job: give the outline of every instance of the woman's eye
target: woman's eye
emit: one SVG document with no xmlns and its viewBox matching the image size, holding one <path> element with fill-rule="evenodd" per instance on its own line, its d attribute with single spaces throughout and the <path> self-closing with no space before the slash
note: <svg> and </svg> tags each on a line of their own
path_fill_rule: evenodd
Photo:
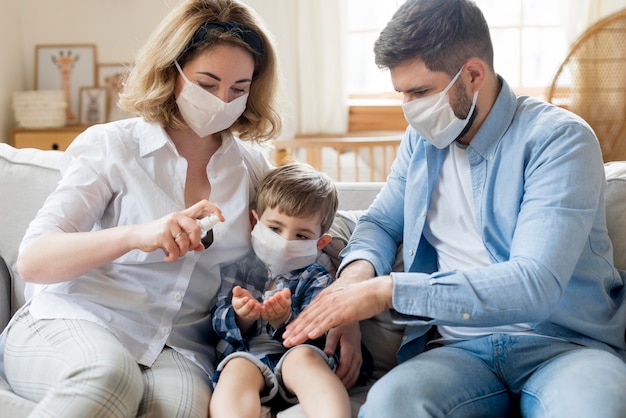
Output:
<svg viewBox="0 0 626 418">
<path fill-rule="evenodd" d="M 198 86 L 202 87 L 204 89 L 209 91 L 215 88 L 216 86 L 213 84 L 208 84 L 200 82 L 198 82 Z"/>
</svg>

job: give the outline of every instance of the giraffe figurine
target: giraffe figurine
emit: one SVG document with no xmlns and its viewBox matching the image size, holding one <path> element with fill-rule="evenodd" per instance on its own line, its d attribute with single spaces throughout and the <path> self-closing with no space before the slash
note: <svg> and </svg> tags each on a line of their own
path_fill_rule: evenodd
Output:
<svg viewBox="0 0 626 418">
<path fill-rule="evenodd" d="M 72 71 L 75 63 L 79 60 L 79 55 L 72 55 L 70 50 L 66 54 L 61 50 L 57 56 L 50 57 L 59 70 L 61 78 L 61 87 L 64 92 L 67 104 L 66 111 L 66 119 L 68 123 L 76 122 L 76 116 L 72 109 L 71 79 Z"/>
</svg>

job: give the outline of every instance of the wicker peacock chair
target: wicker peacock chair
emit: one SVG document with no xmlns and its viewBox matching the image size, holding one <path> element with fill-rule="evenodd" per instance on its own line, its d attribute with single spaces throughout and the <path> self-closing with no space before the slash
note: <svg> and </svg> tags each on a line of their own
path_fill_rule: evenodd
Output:
<svg viewBox="0 0 626 418">
<path fill-rule="evenodd" d="M 604 161 L 626 160 L 626 8 L 598 22 L 585 31 L 572 46 L 568 55 L 558 70 L 547 93 L 547 101 L 566 108 L 582 117 L 590 124 L 599 139 Z"/>
</svg>

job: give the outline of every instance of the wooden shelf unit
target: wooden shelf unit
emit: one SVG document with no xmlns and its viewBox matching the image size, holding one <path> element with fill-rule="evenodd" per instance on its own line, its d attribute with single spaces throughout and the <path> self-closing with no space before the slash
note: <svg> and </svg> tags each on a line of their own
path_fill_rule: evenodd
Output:
<svg viewBox="0 0 626 418">
<path fill-rule="evenodd" d="M 12 128 L 10 132 L 10 144 L 16 148 L 36 148 L 44 150 L 65 150 L 78 134 L 84 131 L 89 125 L 69 125 L 64 127 L 54 128 L 22 128 L 20 127 Z"/>
</svg>

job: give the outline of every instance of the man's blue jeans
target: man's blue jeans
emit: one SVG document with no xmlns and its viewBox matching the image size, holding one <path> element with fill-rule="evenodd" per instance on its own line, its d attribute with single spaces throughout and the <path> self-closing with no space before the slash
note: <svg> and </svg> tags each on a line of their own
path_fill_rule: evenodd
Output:
<svg viewBox="0 0 626 418">
<path fill-rule="evenodd" d="M 460 342 L 429 350 L 397 366 L 373 385 L 359 414 L 361 418 L 399 417 L 508 417 L 513 416 L 534 417 L 605 417 L 626 418 L 626 363 L 614 354 L 598 349 L 594 349 L 547 337 L 523 335 L 495 334 L 486 337 Z"/>
</svg>

